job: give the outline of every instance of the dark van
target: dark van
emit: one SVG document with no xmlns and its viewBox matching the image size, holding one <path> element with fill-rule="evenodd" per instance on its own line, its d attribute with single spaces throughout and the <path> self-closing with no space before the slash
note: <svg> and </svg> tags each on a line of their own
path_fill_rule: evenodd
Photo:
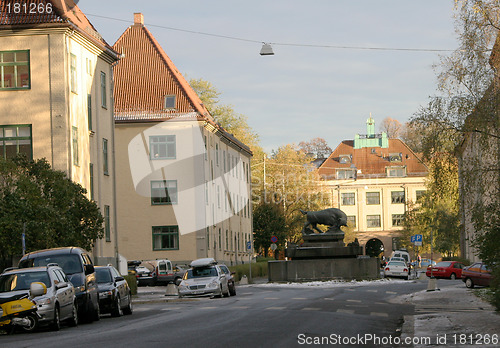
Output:
<svg viewBox="0 0 500 348">
<path fill-rule="evenodd" d="M 99 320 L 100 315 L 99 306 L 99 302 L 96 278 L 93 264 L 89 255 L 85 250 L 77 247 L 63 247 L 37 251 L 29 253 L 22 257 L 19 263 L 19 268 L 27 268 L 32 267 L 45 266 L 51 263 L 56 263 L 62 268 L 75 288 L 76 301 L 78 308 L 78 316 L 85 321 Z"/>
</svg>

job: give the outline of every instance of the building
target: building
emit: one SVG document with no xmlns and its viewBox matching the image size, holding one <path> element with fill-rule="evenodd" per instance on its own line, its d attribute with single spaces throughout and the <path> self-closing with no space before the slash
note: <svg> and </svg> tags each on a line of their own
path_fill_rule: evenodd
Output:
<svg viewBox="0 0 500 348">
<path fill-rule="evenodd" d="M 137 260 L 167 258 L 177 263 L 188 263 L 197 258 L 212 257 L 230 264 L 248 262 L 252 250 L 246 248 L 252 237 L 252 225 L 250 201 L 250 149 L 235 138 L 215 122 L 197 95 L 144 24 L 143 15 L 136 12 L 133 24 L 122 34 L 113 47 L 124 56 L 114 68 L 115 76 L 114 94 L 115 106 L 117 172 L 118 216 L 121 226 L 119 244 L 120 250 L 128 260 Z"/>
<path fill-rule="evenodd" d="M 468 131 L 464 133 L 463 141 L 457 149 L 457 154 L 459 166 L 459 184 L 461 223 L 462 228 L 460 240 L 461 256 L 471 262 L 480 261 L 478 251 L 474 245 L 474 240 L 478 234 L 484 232 L 482 223 L 493 224 L 498 223 L 500 179 L 499 165 L 500 161 L 500 136 L 498 127 L 500 106 L 500 95 L 499 91 L 500 85 L 500 36 L 497 36 L 496 41 L 493 47 L 489 62 L 495 74 L 491 84 L 471 114 L 467 117 L 464 128 Z"/>
<path fill-rule="evenodd" d="M 354 227 L 360 244 L 365 246 L 365 253 L 372 256 L 379 256 L 383 250 L 386 256 L 390 256 L 391 251 L 399 247 L 398 240 L 404 215 L 408 206 L 409 201 L 416 202 L 425 190 L 425 181 L 428 171 L 427 167 L 413 151 L 400 139 L 389 139 L 385 133 L 375 134 L 375 120 L 370 116 L 366 123 L 367 127 L 367 133 L 363 135 L 357 134 L 354 140 L 343 140 L 327 159 L 319 166 L 318 170 L 327 191 L 330 195 L 332 206 L 343 210 L 348 217 L 349 224 Z"/>
<path fill-rule="evenodd" d="M 120 56 L 107 44 L 77 6 L 70 9 L 62 1 L 46 1 L 44 7 L 38 7 L 36 14 L 26 14 L 24 6 L 14 12 L 13 2 L 1 0 L 0 5 L 0 152 L 5 158 L 14 156 L 18 153 L 24 153 L 30 158 L 46 158 L 54 169 L 64 171 L 70 179 L 87 189 L 89 197 L 95 200 L 105 218 L 105 238 L 96 242 L 93 255 L 97 264 L 117 263 L 118 255 L 115 190 L 113 101 L 112 96 L 112 66 Z"/>
</svg>

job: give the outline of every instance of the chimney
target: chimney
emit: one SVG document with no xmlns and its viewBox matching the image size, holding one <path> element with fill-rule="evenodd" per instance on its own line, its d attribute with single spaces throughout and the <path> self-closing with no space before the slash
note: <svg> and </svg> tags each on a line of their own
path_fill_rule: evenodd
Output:
<svg viewBox="0 0 500 348">
<path fill-rule="evenodd" d="M 137 25 L 144 25 L 144 17 L 142 13 L 134 13 L 134 24 Z"/>
</svg>

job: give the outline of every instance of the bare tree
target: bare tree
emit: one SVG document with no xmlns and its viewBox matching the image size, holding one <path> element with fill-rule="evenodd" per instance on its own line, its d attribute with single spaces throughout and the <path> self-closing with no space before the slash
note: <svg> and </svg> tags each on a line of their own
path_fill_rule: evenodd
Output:
<svg viewBox="0 0 500 348">
<path fill-rule="evenodd" d="M 397 120 L 393 119 L 389 117 L 386 117 L 381 123 L 379 127 L 380 131 L 386 132 L 388 137 L 393 139 L 396 138 L 400 137 L 402 132 L 403 128 L 402 124 Z"/>
<path fill-rule="evenodd" d="M 308 142 L 300 142 L 299 144 L 299 148 L 307 154 L 312 154 L 317 158 L 324 158 L 328 156 L 329 156 L 332 151 L 332 150 L 324 139 L 319 137 L 317 137 Z"/>
</svg>

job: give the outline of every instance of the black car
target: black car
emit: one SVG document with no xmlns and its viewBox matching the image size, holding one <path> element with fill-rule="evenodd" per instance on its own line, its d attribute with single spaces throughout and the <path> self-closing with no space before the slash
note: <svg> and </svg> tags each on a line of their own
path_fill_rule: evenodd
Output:
<svg viewBox="0 0 500 348">
<path fill-rule="evenodd" d="M 124 314 L 132 314 L 132 296 L 131 291 L 126 281 L 113 266 L 95 266 L 99 295 L 99 304 L 101 313 L 109 313 L 113 316 L 120 316 Z"/>
<path fill-rule="evenodd" d="M 78 314 L 79 318 L 87 321 L 100 320 L 99 301 L 95 271 L 89 254 L 83 249 L 76 247 L 62 247 L 31 252 L 23 256 L 19 263 L 19 267 L 23 268 L 45 266 L 52 263 L 59 265 L 65 272 L 69 280 L 75 288 L 76 302 L 78 309 Z"/>
</svg>

